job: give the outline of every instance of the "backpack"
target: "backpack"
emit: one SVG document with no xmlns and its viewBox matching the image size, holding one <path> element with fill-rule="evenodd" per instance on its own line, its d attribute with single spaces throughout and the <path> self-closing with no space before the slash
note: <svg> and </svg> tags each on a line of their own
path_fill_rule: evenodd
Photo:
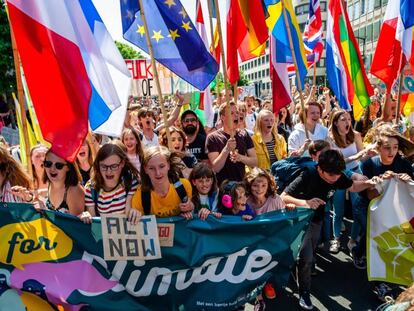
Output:
<svg viewBox="0 0 414 311">
<path fill-rule="evenodd" d="M 299 176 L 303 171 L 316 168 L 316 162 L 309 157 L 291 157 L 278 161 L 272 164 L 271 169 L 271 174 L 275 177 L 275 181 L 277 185 L 277 193 L 281 194 L 287 186 Z"/>
<path fill-rule="evenodd" d="M 149 215 L 151 211 L 151 192 L 149 191 L 141 191 L 141 199 L 144 212 L 144 215 Z M 183 203 L 187 201 L 188 199 L 186 191 L 183 184 L 178 179 L 178 181 L 174 183 L 174 187 L 180 199 Z"/>
</svg>

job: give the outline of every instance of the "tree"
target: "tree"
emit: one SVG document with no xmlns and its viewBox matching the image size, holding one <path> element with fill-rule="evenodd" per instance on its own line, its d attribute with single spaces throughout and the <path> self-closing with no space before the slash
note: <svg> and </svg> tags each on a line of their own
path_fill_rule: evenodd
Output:
<svg viewBox="0 0 414 311">
<path fill-rule="evenodd" d="M 16 90 L 16 80 L 15 73 L 11 40 L 9 23 L 5 9 L 3 5 L 0 10 L 0 68 L 0 72 L 2 73 L 2 77 L 0 80 L 0 94 L 4 95 L 9 96 L 12 91 Z"/>
<path fill-rule="evenodd" d="M 144 56 L 138 51 L 132 47 L 126 44 L 116 41 L 115 42 L 115 43 L 119 50 L 124 60 L 125 59 L 133 59 L 144 58 Z"/>
<path fill-rule="evenodd" d="M 237 86 L 245 86 L 249 85 L 249 81 L 246 76 L 244 72 L 245 71 L 239 70 L 240 77 L 238 81 L 237 82 Z M 217 75 L 216 79 L 216 83 L 218 83 L 218 87 L 220 93 L 224 88 L 223 74 L 220 71 Z M 211 90 L 213 94 L 215 94 L 217 90 L 216 84 L 214 82 L 212 86 L 211 85 Z M 233 89 L 233 86 L 230 85 L 230 83 L 228 83 L 228 89 L 231 90 Z"/>
</svg>

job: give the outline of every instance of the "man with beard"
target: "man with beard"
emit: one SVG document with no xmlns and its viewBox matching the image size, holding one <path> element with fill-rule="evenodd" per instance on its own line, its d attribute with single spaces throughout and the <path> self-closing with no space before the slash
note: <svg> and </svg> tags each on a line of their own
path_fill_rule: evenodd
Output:
<svg viewBox="0 0 414 311">
<path fill-rule="evenodd" d="M 189 109 L 183 112 L 181 116 L 181 126 L 183 130 L 186 135 L 187 141 L 187 150 L 195 156 L 199 162 L 208 162 L 208 158 L 205 149 L 206 135 L 205 130 L 203 126 L 194 111 Z"/>
<path fill-rule="evenodd" d="M 228 116 L 229 111 L 226 107 L 226 103 L 221 104 L 219 110 L 220 119 L 223 126 L 223 128 L 211 133 L 207 136 L 206 146 L 208 157 L 216 174 L 219 185 L 223 180 L 228 179 L 236 181 L 242 181 L 245 174 L 246 165 L 253 167 L 257 166 L 257 158 L 252 139 L 250 137 L 245 131 L 236 129 L 239 121 L 238 111 L 235 103 L 232 100 L 230 103 L 231 123 L 229 125 Z M 234 133 L 234 138 L 230 138 L 232 133 Z"/>
</svg>

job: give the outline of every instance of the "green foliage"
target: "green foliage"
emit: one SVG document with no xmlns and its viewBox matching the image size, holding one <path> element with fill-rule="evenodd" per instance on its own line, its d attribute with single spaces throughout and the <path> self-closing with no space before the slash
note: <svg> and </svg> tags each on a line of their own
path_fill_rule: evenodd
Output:
<svg viewBox="0 0 414 311">
<path fill-rule="evenodd" d="M 132 47 L 126 44 L 116 41 L 115 42 L 115 43 L 119 50 L 124 60 L 125 59 L 133 59 L 144 58 L 144 57 L 140 52 L 136 50 Z"/>
<path fill-rule="evenodd" d="M 219 92 L 220 92 L 225 89 L 224 88 L 223 74 L 220 72 L 219 72 L 216 78 L 216 83 L 212 83 L 212 84 L 210 87 L 213 94 L 216 94 L 217 89 L 216 84 L 217 82 L 218 84 Z M 239 73 L 240 73 L 240 77 L 238 81 L 237 82 L 237 86 L 245 86 L 249 85 L 249 80 L 248 80 L 246 75 L 245 75 L 244 71 L 240 70 Z M 230 83 L 228 83 L 228 89 L 231 90 L 233 89 L 233 86 L 230 85 Z"/>
<path fill-rule="evenodd" d="M 9 23 L 5 9 L 3 5 L 0 10 L 0 68 L 0 72 L 2 76 L 0 80 L 0 94 L 10 95 L 11 92 L 16 90 L 16 82 L 13 55 L 10 33 Z"/>
</svg>

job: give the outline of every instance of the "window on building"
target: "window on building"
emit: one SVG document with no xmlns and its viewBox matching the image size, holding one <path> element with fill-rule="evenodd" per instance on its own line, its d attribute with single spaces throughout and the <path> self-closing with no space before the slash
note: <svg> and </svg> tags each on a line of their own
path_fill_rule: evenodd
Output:
<svg viewBox="0 0 414 311">
<path fill-rule="evenodd" d="M 266 55 L 266 63 L 269 63 L 269 55 Z"/>
<path fill-rule="evenodd" d="M 363 41 L 366 37 L 366 29 L 365 27 L 361 27 L 358 32 L 359 34 L 358 36 L 361 41 Z"/>
<path fill-rule="evenodd" d="M 360 3 L 358 0 L 356 3 L 355 1 L 354 10 L 354 16 L 356 20 L 360 15 Z"/>
<path fill-rule="evenodd" d="M 388 2 L 388 0 L 382 0 L 382 5 L 385 6 Z"/>
<path fill-rule="evenodd" d="M 258 66 L 257 59 L 255 59 L 254 62 L 254 67 L 257 67 Z"/>
<path fill-rule="evenodd" d="M 365 15 L 366 13 L 366 0 L 361 0 L 360 3 L 360 13 L 361 15 Z"/>
<path fill-rule="evenodd" d="M 266 84 L 264 83 L 261 84 L 262 90 L 265 90 Z"/>
<path fill-rule="evenodd" d="M 325 66 L 325 58 L 321 58 L 319 62 L 318 63 L 318 67 L 320 67 L 324 68 Z"/>
<path fill-rule="evenodd" d="M 378 21 L 374 23 L 373 30 L 373 41 L 377 40 L 379 35 L 380 29 L 380 21 Z"/>
<path fill-rule="evenodd" d="M 260 56 L 257 60 L 259 66 L 261 64 L 261 60 Z"/>
<path fill-rule="evenodd" d="M 373 28 L 373 24 L 370 24 L 366 26 L 366 41 L 368 42 L 372 41 L 372 34 Z"/>
<path fill-rule="evenodd" d="M 254 74 L 256 80 L 258 77 L 258 73 L 256 72 Z"/>
<path fill-rule="evenodd" d="M 350 21 L 353 21 L 354 19 L 354 6 L 352 5 L 351 4 L 348 8 L 348 13 Z"/>
<path fill-rule="evenodd" d="M 381 6 L 381 0 L 374 0 L 374 9 L 380 8 Z"/>
<path fill-rule="evenodd" d="M 266 48 L 270 47 L 269 46 L 269 40 L 267 40 L 266 43 Z"/>
<path fill-rule="evenodd" d="M 320 2 L 320 6 L 321 12 L 327 11 L 326 10 L 326 1 L 322 1 Z"/>
<path fill-rule="evenodd" d="M 368 0 L 368 6 L 367 11 L 368 13 L 373 12 L 374 8 L 374 0 Z"/>
<path fill-rule="evenodd" d="M 258 74 L 258 78 L 261 79 L 261 71 L 259 71 Z"/>
<path fill-rule="evenodd" d="M 266 76 L 269 77 L 270 75 L 270 69 L 268 69 L 270 68 L 266 69 Z"/>
<path fill-rule="evenodd" d="M 264 79 L 266 72 L 266 71 L 264 68 L 262 71 L 262 76 Z"/>
<path fill-rule="evenodd" d="M 304 30 L 306 23 L 300 23 L 299 26 L 301 32 L 302 32 L 303 34 Z"/>
</svg>

